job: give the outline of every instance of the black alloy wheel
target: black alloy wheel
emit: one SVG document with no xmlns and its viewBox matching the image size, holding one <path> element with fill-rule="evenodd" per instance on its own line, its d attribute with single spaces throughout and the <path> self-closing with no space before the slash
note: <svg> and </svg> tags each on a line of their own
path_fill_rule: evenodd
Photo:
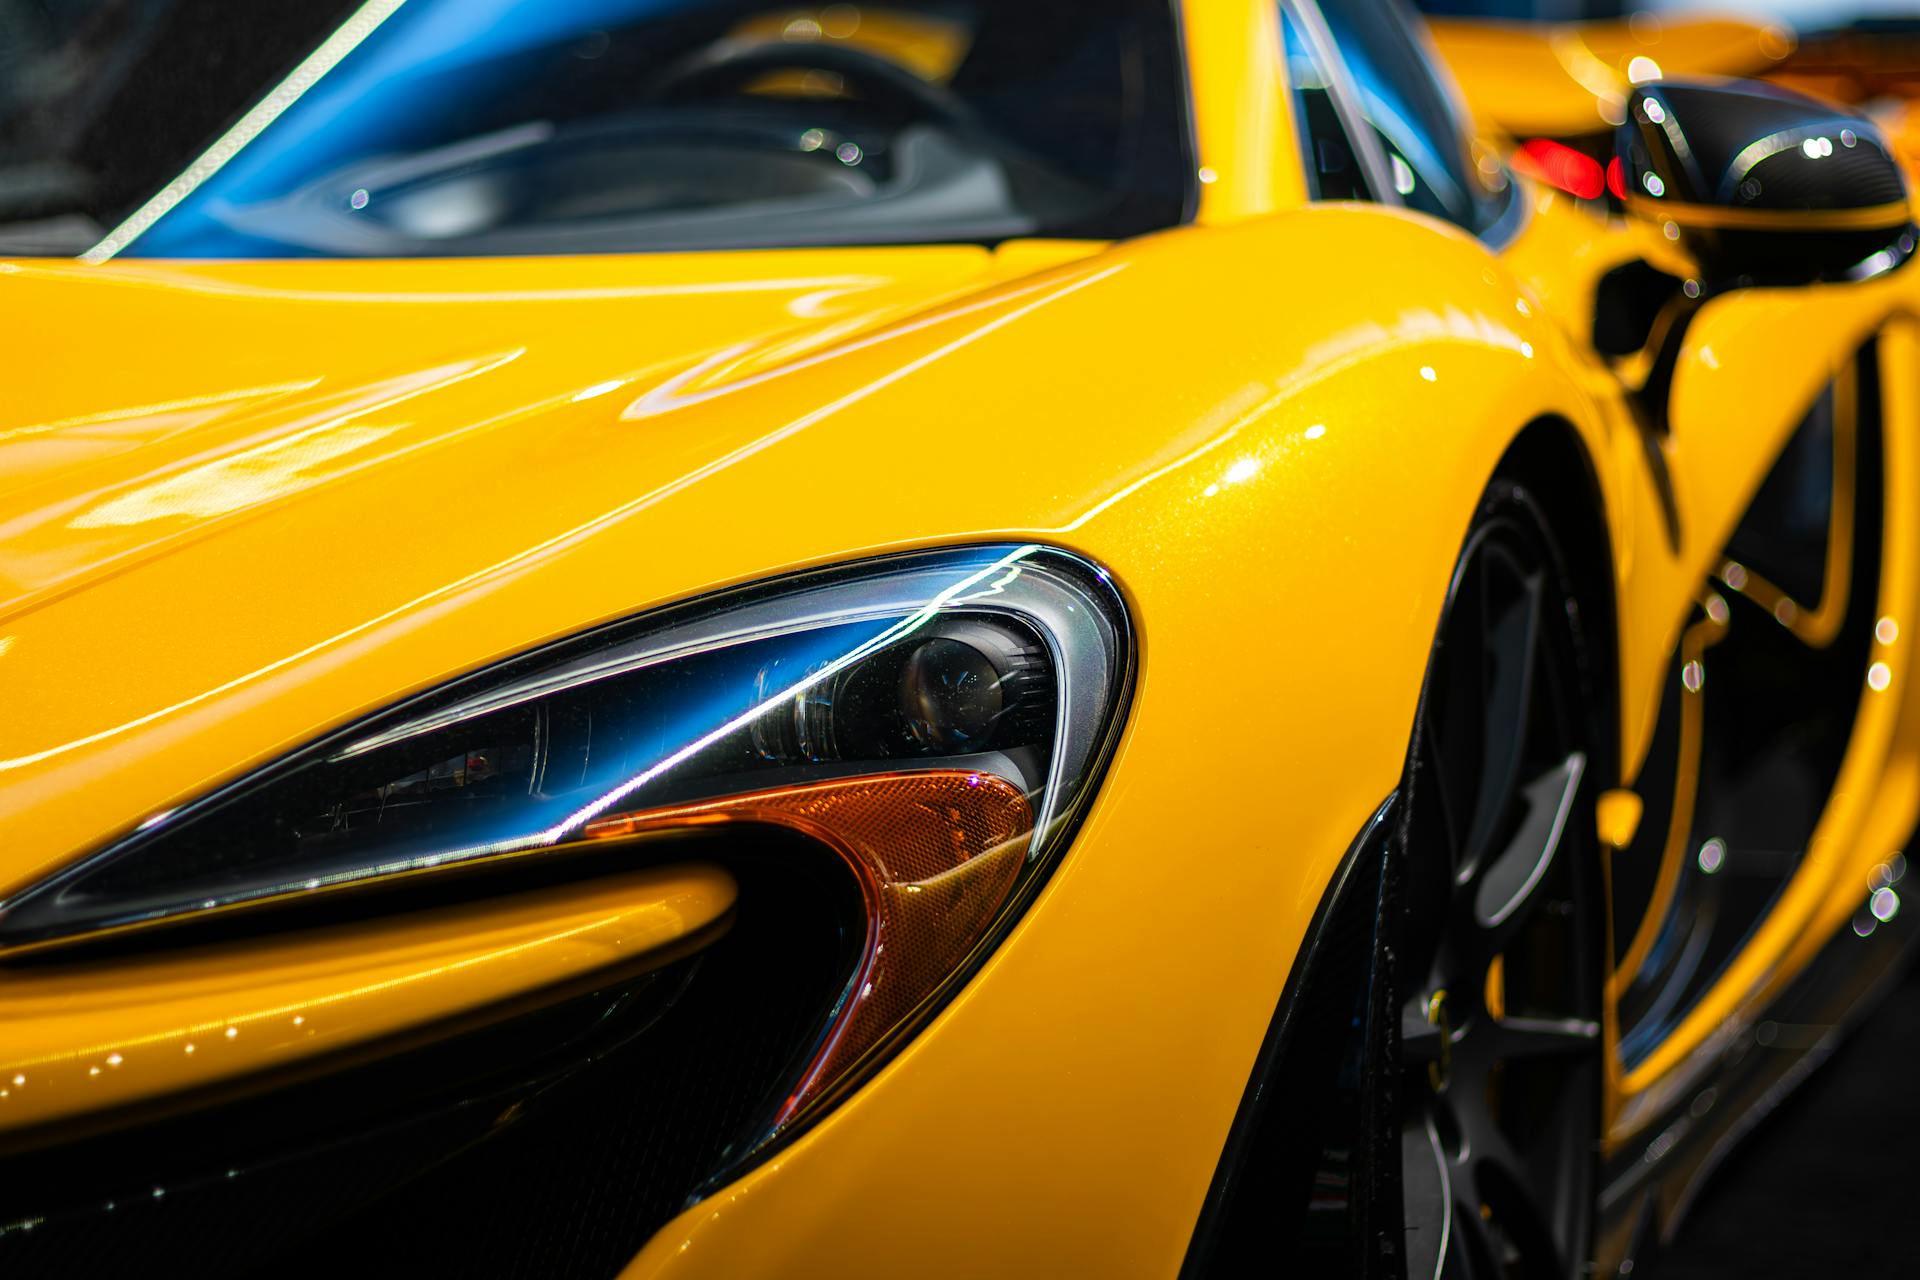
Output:
<svg viewBox="0 0 1920 1280">
<path fill-rule="evenodd" d="M 1370 991 L 1369 1202 L 1366 1229 L 1374 1244 L 1371 1271 L 1410 1279 L 1584 1276 L 1591 1256 L 1602 1092 L 1603 882 L 1593 808 L 1603 762 L 1576 596 L 1552 532 L 1523 489 L 1498 481 L 1488 492 L 1462 551 L 1443 609 L 1400 796 L 1400 833 L 1388 862 Z"/>
</svg>

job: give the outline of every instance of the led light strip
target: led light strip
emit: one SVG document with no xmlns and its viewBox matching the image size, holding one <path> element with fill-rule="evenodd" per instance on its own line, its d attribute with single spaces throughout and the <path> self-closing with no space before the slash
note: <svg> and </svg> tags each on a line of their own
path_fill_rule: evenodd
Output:
<svg viewBox="0 0 1920 1280">
<path fill-rule="evenodd" d="M 80 255 L 81 262 L 102 263 L 115 256 L 221 169 L 400 8 L 406 0 L 369 0 L 350 18 L 192 164 L 93 247 Z"/>
</svg>

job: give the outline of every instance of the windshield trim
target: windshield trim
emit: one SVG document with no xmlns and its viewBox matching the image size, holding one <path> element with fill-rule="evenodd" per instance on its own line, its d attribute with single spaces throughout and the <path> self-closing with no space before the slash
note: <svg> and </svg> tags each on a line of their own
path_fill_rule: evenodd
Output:
<svg viewBox="0 0 1920 1280">
<path fill-rule="evenodd" d="M 222 169 L 228 163 L 405 4 L 407 0 L 368 0 L 290 73 L 176 177 L 109 232 L 98 244 L 79 255 L 80 262 L 99 263 L 111 259 Z"/>
</svg>

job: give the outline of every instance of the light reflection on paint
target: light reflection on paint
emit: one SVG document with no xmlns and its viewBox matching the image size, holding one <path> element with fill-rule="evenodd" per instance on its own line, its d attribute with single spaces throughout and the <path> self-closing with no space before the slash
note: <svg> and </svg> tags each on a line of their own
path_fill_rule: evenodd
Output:
<svg viewBox="0 0 1920 1280">
<path fill-rule="evenodd" d="M 398 389 L 312 425 L 141 485 L 84 511 L 67 523 L 73 529 L 107 528 L 136 525 L 167 518 L 203 519 L 228 514 L 303 490 L 342 473 L 346 468 L 327 468 L 323 465 L 365 450 L 403 428 L 405 424 L 369 425 L 359 420 L 501 368 L 525 353 L 522 347 L 490 358 L 437 368 L 392 381 Z"/>
<path fill-rule="evenodd" d="M 558 551 L 761 452 L 1040 309 L 1119 272 L 1123 267 L 1115 265 L 1038 286 L 994 299 L 995 303 L 1037 291 L 1039 295 L 818 408 L 678 477 L 582 523 L 281 658 L 177 702 L 122 723 L 53 746 L 0 761 L 0 773 L 21 769 L 112 738 L 171 716 L 259 680 L 421 608 Z M 978 304 L 914 323 L 916 329 L 937 322 L 939 316 L 960 314 L 987 304 Z M 702 399 L 713 393 L 697 393 L 691 400 Z"/>
<path fill-rule="evenodd" d="M 134 525 L 167 518 L 201 519 L 224 515 L 294 493 L 330 478 L 323 465 L 371 447 L 402 428 L 404 424 L 345 426 L 330 422 L 242 451 L 142 487 L 92 508 L 69 521 L 68 528 L 83 529 Z"/>
<path fill-rule="evenodd" d="M 195 1015 L 207 999 L 230 1004 L 232 992 L 220 966 L 203 966 L 185 982 L 160 980 L 158 1005 L 146 1019 L 156 1030 L 119 1037 L 105 1044 L 64 1044 L 56 1032 L 34 1047 L 41 1052 L 6 1065 L 20 1088 L 31 1070 L 54 1088 L 22 1095 L 28 1114 L 14 1113 L 16 1123 L 38 1123 L 93 1104 L 58 1087 L 75 1076 L 116 1090 L 117 1099 L 198 1086 L 259 1065 L 262 1054 L 310 1053 L 308 1046 L 349 1044 L 414 1021 L 423 1004 L 458 1006 L 487 1002 L 603 962 L 609 948 L 636 955 L 671 942 L 723 912 L 733 899 L 690 884 L 661 896 L 643 893 L 632 902 L 585 902 L 572 918 L 531 926 L 512 924 L 507 936 L 488 939 L 485 932 L 509 921 L 497 917 L 481 922 L 479 939 L 462 929 L 443 932 L 437 944 L 455 952 L 439 961 L 423 963 L 416 943 L 366 956 L 367 970 L 361 973 L 294 955 L 273 960 L 259 986 L 270 1002 L 214 1021 Z M 295 1028 L 323 1009 L 338 1009 L 327 1038 L 310 1040 L 311 1030 L 291 1040 L 275 1026 L 290 1013 Z M 196 1056 L 197 1037 L 217 1032 L 216 1053 Z M 147 1055 L 135 1061 L 136 1050 L 178 1047 L 183 1057 Z M 125 998 L 145 1008 L 155 1003 L 137 989 Z M 289 979 L 312 990 L 287 1000 Z M 91 1031 L 96 1019 L 73 1019 L 75 1030 Z M 265 1032 L 248 1045 L 241 1031 Z M 111 1086 L 102 1077 L 125 1065 Z M 443 980 L 471 974 L 452 985 Z M 57 993 L 37 997 L 58 1002 Z M 155 1073 L 137 1071 L 150 1063 Z"/>
<path fill-rule="evenodd" d="M 225 410 L 228 406 L 251 401 L 259 401 L 311 389 L 322 380 L 318 377 L 180 398 L 165 401 L 79 415 L 0 430 L 0 443 L 76 428 L 185 413 L 203 409 Z"/>
<path fill-rule="evenodd" d="M 720 369 L 749 353 L 755 344 L 742 343 L 723 350 L 649 389 L 628 406 L 621 416 L 631 419 L 648 418 L 731 394 L 937 326 L 941 326 L 963 316 L 1003 307 L 1008 301 L 1038 295 L 1038 300 L 1010 310 L 966 333 L 959 339 L 885 376 L 857 393 L 860 399 L 905 372 L 966 345 L 1045 304 L 1120 272 L 1125 264 L 1116 264 L 1068 278 L 1064 285 L 1052 280 L 994 291 L 983 298 L 936 310 L 925 316 L 892 325 L 827 350 L 715 386 L 702 386 Z"/>
<path fill-rule="evenodd" d="M 585 402 L 611 393 L 620 389 L 628 383 L 628 379 L 615 379 L 594 384 L 575 393 L 569 398 L 572 403 Z"/>
</svg>

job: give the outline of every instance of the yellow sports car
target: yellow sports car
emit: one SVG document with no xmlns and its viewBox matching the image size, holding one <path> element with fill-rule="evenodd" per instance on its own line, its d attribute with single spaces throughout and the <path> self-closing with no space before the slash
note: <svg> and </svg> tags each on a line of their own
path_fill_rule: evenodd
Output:
<svg viewBox="0 0 1920 1280">
<path fill-rule="evenodd" d="M 1618 211 L 1508 167 L 1500 119 L 1465 116 L 1419 23 L 1395 0 L 899 0 L 809 8 L 752 0 L 0 3 L 0 1273 L 5 1274 L 613 1276 L 1582 1276 L 1647 1255 L 1727 1148 L 1829 1045 L 1792 1029 L 1842 1024 L 1905 950 L 1903 846 L 1920 816 L 1920 277 L 1903 174 L 1872 125 L 1777 89 L 1638 70 L 1613 98 Z M 1513 70 L 1564 55 L 1551 34 L 1506 33 Z M 1466 77 L 1475 103 L 1504 72 L 1497 56 Z"/>
</svg>

